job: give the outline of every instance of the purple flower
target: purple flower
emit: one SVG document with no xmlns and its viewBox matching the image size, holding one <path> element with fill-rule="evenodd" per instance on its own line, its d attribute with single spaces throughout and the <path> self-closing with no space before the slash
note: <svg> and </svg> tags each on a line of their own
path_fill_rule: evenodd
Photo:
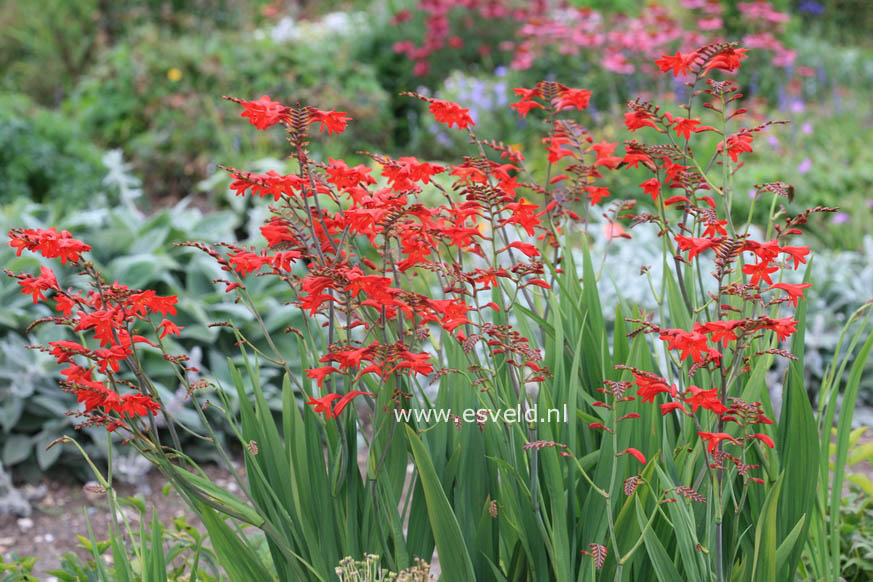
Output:
<svg viewBox="0 0 873 582">
<path fill-rule="evenodd" d="M 806 157 L 800 163 L 797 168 L 798 173 L 802 175 L 807 173 L 812 169 L 813 163 L 810 158 Z"/>
<path fill-rule="evenodd" d="M 494 71 L 494 75 L 497 77 L 503 77 L 507 75 L 508 71 L 507 67 L 503 66 L 498 66 Z"/>
<path fill-rule="evenodd" d="M 796 99 L 791 102 L 790 108 L 791 112 L 796 113 L 802 113 L 805 109 L 805 105 L 802 100 Z"/>
<path fill-rule="evenodd" d="M 801 126 L 801 130 L 804 134 L 809 135 L 813 133 L 813 125 L 807 122 Z"/>
<path fill-rule="evenodd" d="M 781 144 L 779 140 L 776 136 L 772 134 L 768 134 L 766 140 L 769 145 L 773 148 L 778 148 Z"/>
<path fill-rule="evenodd" d="M 848 214 L 843 212 L 839 212 L 834 214 L 831 220 L 832 224 L 843 224 L 851 220 Z"/>
<path fill-rule="evenodd" d="M 810 15 L 818 15 L 822 14 L 826 10 L 823 4 L 814 0 L 803 0 L 798 3 L 797 7 L 799 11 Z"/>
</svg>

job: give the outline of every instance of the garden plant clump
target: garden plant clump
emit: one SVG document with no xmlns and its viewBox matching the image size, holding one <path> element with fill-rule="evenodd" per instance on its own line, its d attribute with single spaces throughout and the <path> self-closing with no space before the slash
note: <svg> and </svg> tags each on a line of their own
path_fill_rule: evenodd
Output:
<svg viewBox="0 0 873 582">
<path fill-rule="evenodd" d="M 470 149 L 451 165 L 363 151 L 371 166 L 310 155 L 310 139 L 337 139 L 353 121 L 344 111 L 227 96 L 257 130 L 283 131 L 297 171 L 254 173 L 227 167 L 235 195 L 258 197 L 270 206 L 261 249 L 232 241 L 186 241 L 178 244 L 205 253 L 223 272 L 213 283 L 258 322 L 266 341 L 253 343 L 232 319 L 211 324 L 234 332 L 242 359 L 228 362 L 230 387 L 200 376 L 188 357 L 167 347 L 185 328 L 176 321 L 179 297 L 106 280 L 90 260 L 91 244 L 57 228 L 13 228 L 8 235 L 16 254 L 36 253 L 80 274 L 77 287 L 61 286 L 52 267 L 10 275 L 34 303 L 47 302 L 53 313 L 34 322 L 73 331 L 67 338 L 31 348 L 49 353 L 62 367 L 61 387 L 83 406 L 69 413 L 84 427 L 101 426 L 156 466 L 203 522 L 215 560 L 228 580 L 332 580 L 362 569 L 402 579 L 423 579 L 435 554 L 444 580 L 752 580 L 837 579 L 840 574 L 842 470 L 830 471 L 832 437 L 836 468 L 846 465 L 855 397 L 873 341 L 869 335 L 869 302 L 849 316 L 846 354 L 838 347 L 814 411 L 804 389 L 805 294 L 815 281 L 787 282 L 788 274 L 813 261 L 809 247 L 792 242 L 813 214 L 837 211 L 821 205 L 793 215 L 776 209 L 796 192 L 777 176 L 755 186 L 760 203 L 770 205 L 768 220 L 753 237 L 753 210 L 742 220 L 734 213 L 734 176 L 779 122 L 745 123 L 749 115 L 733 77 L 752 51 L 735 43 L 720 42 L 657 57 L 648 66 L 686 86 L 686 99 L 667 108 L 638 98 L 628 102 L 622 123 L 639 138 L 613 143 L 584 126 L 593 91 L 548 81 L 514 89 L 513 112 L 542 128 L 543 172 L 528 166 L 521 149 L 476 132 L 470 111 L 453 102 L 409 91 L 445 130 L 465 134 Z M 654 230 L 662 252 L 660 279 L 643 270 L 638 280 L 655 296 L 655 311 L 618 306 L 609 331 L 597 287 L 599 276 L 624 265 L 593 265 L 588 248 L 593 206 L 608 205 L 605 217 L 611 244 L 619 245 L 642 229 Z M 236 494 L 213 484 L 185 450 L 186 437 L 209 443 L 233 471 L 230 452 L 217 436 L 208 409 L 224 414 L 246 464 Z M 153 520 L 150 545 L 139 535 L 139 563 L 122 550 L 130 528 L 112 527 L 113 575 L 122 580 L 164 576 L 160 524 Z M 159 353 L 193 404 L 200 423 L 193 428 L 166 405 L 142 361 Z M 261 277 L 274 278 L 287 292 L 285 308 L 304 315 L 279 333 L 269 329 L 252 293 Z M 630 174 L 645 201 L 620 200 L 607 180 L 617 173 Z M 780 408 L 772 403 L 765 378 L 777 359 L 787 361 Z M 114 509 L 112 484 L 85 455 Z M 264 363 L 280 371 L 280 387 L 260 375 Z M 570 409 L 560 419 L 530 411 Z"/>
</svg>

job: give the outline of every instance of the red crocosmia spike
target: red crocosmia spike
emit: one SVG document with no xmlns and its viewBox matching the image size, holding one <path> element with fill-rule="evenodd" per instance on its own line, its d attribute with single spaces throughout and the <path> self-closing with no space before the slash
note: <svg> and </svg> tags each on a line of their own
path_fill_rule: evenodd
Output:
<svg viewBox="0 0 873 582">
<path fill-rule="evenodd" d="M 120 414 L 132 417 L 141 416 L 147 416 L 150 412 L 153 413 L 160 411 L 160 405 L 148 396 L 143 394 L 136 393 L 134 394 L 127 394 L 122 396 L 118 405 L 118 411 Z"/>
<path fill-rule="evenodd" d="M 552 288 L 550 284 L 540 279 L 534 279 L 526 282 L 524 286 L 533 285 L 546 289 L 550 289 Z"/>
<path fill-rule="evenodd" d="M 524 228 L 529 236 L 533 236 L 535 232 L 534 228 L 540 224 L 539 215 L 535 212 L 540 208 L 535 204 L 531 203 L 523 198 L 516 202 L 506 204 L 504 208 L 511 212 L 511 216 L 505 219 L 501 222 L 501 226 L 508 224 L 516 224 Z"/>
<path fill-rule="evenodd" d="M 328 134 L 341 133 L 345 130 L 347 123 L 351 118 L 346 116 L 346 112 L 338 112 L 334 110 L 325 111 L 312 107 L 308 108 L 310 118 L 307 124 L 316 123 L 322 124 L 318 131 L 322 132 L 326 129 Z"/>
<path fill-rule="evenodd" d="M 59 290 L 58 284 L 53 272 L 45 266 L 40 266 L 41 273 L 37 278 L 29 275 L 22 276 L 21 280 L 17 283 L 22 287 L 22 293 L 32 295 L 34 305 L 40 300 L 46 299 L 41 292 L 50 289 Z"/>
<path fill-rule="evenodd" d="M 463 107 L 453 102 L 436 99 L 430 101 L 429 110 L 438 122 L 445 123 L 450 129 L 454 124 L 460 129 L 464 129 L 471 126 L 476 126 L 469 114 L 469 109 Z"/>
<path fill-rule="evenodd" d="M 332 418 L 333 413 L 331 407 L 334 400 L 340 398 L 339 394 L 331 393 L 319 398 L 310 397 L 309 401 L 306 403 L 313 406 L 313 411 L 317 413 L 325 413 L 326 418 Z"/>
<path fill-rule="evenodd" d="M 652 198 L 653 202 L 657 202 L 657 199 L 660 193 L 660 183 L 657 178 L 652 178 L 644 182 L 639 185 L 643 190 L 645 194 L 650 195 Z"/>
<path fill-rule="evenodd" d="M 794 269 L 797 269 L 800 263 L 806 264 L 806 257 L 810 251 L 809 247 L 801 246 L 785 246 L 780 248 L 780 252 L 790 255 L 794 262 Z"/>
<path fill-rule="evenodd" d="M 598 423 L 594 422 L 596 423 L 591 423 L 587 426 L 591 429 L 598 430 L 604 430 L 609 433 L 613 433 L 613 430 L 609 428 L 605 425 L 601 423 Z"/>
<path fill-rule="evenodd" d="M 763 261 L 763 260 L 757 263 L 744 265 L 742 271 L 744 274 L 751 275 L 750 285 L 755 286 L 760 280 L 770 285 L 774 284 L 769 275 L 779 270 L 778 267 L 770 265 L 769 261 Z"/>
<path fill-rule="evenodd" d="M 610 196 L 610 192 L 608 188 L 604 187 L 592 186 L 586 186 L 585 189 L 590 201 L 591 206 L 593 206 L 600 203 L 602 199 Z"/>
<path fill-rule="evenodd" d="M 273 125 L 288 117 L 288 108 L 277 102 L 271 100 L 269 96 L 265 95 L 255 101 L 234 100 L 245 108 L 241 115 L 249 119 L 250 123 L 260 130 L 264 130 Z"/>
<path fill-rule="evenodd" d="M 639 110 L 641 111 L 634 111 L 625 113 L 625 121 L 627 129 L 633 132 L 644 127 L 651 127 L 657 129 L 654 119 L 654 116 L 650 112 Z"/>
<path fill-rule="evenodd" d="M 721 358 L 721 353 L 708 346 L 707 337 L 697 325 L 695 329 L 690 332 L 678 329 L 662 329 L 659 338 L 668 342 L 668 349 L 675 350 L 680 350 L 680 361 L 684 361 L 690 355 L 695 363 L 702 363 L 705 355 L 717 360 Z"/>
<path fill-rule="evenodd" d="M 720 242 L 720 239 L 701 238 L 693 237 L 688 237 L 681 235 L 677 235 L 675 238 L 680 250 L 689 252 L 688 258 L 693 259 L 699 254 L 704 251 L 714 247 Z"/>
<path fill-rule="evenodd" d="M 711 69 L 721 69 L 730 72 L 732 72 L 740 68 L 740 62 L 747 57 L 747 49 L 741 48 L 726 47 L 723 51 L 709 59 L 702 73 L 705 76 Z"/>
<path fill-rule="evenodd" d="M 743 153 L 749 153 L 753 152 L 752 144 L 754 140 L 754 136 L 750 133 L 741 133 L 729 135 L 726 141 L 727 149 L 727 153 L 734 163 L 738 163 L 738 156 Z M 716 152 L 720 153 L 724 150 L 725 141 L 719 141 Z"/>
<path fill-rule="evenodd" d="M 580 110 L 587 109 L 592 92 L 586 89 L 578 89 L 566 88 L 559 92 L 555 105 L 557 110 L 561 110 L 570 108 L 574 108 Z"/>
<path fill-rule="evenodd" d="M 685 398 L 685 402 L 692 406 L 692 412 L 696 412 L 699 407 L 713 412 L 720 415 L 728 411 L 727 407 L 723 405 L 719 398 L 717 389 L 704 390 L 691 384 L 688 388 L 688 392 L 692 395 Z"/>
<path fill-rule="evenodd" d="M 720 442 L 726 440 L 734 444 L 741 444 L 735 438 L 728 434 L 723 432 L 716 433 L 712 432 L 698 432 L 698 434 L 707 445 L 707 452 L 713 453 Z"/>
<path fill-rule="evenodd" d="M 638 388 L 637 393 L 642 402 L 654 402 L 654 397 L 660 393 L 668 393 L 674 396 L 678 395 L 675 386 L 668 386 L 663 378 L 652 377 L 640 374 L 634 373 L 635 381 Z"/>
<path fill-rule="evenodd" d="M 773 440 L 767 435 L 763 433 L 756 433 L 754 434 L 749 434 L 746 438 L 758 439 L 759 440 L 770 448 L 774 448 L 775 445 Z"/>
<path fill-rule="evenodd" d="M 85 355 L 91 353 L 88 349 L 78 343 L 66 340 L 63 340 L 55 342 L 49 342 L 49 345 L 52 346 L 51 355 L 55 357 L 58 364 L 68 362 L 73 355 Z"/>
<path fill-rule="evenodd" d="M 517 112 L 520 118 L 526 118 L 527 114 L 533 109 L 537 108 L 544 109 L 544 106 L 538 102 L 534 101 L 521 100 L 521 101 L 515 103 L 511 103 L 509 106 Z"/>
<path fill-rule="evenodd" d="M 698 131 L 697 126 L 701 123 L 699 120 L 679 117 L 674 117 L 669 112 L 665 112 L 665 117 L 670 125 L 672 125 L 677 136 L 682 137 L 687 140 L 690 139 L 690 133 Z"/>
<path fill-rule="evenodd" d="M 626 454 L 630 454 L 642 464 L 646 464 L 646 458 L 643 453 L 638 450 L 634 448 L 628 448 L 616 454 L 618 456 Z"/>
<path fill-rule="evenodd" d="M 76 263 L 81 259 L 80 254 L 91 250 L 90 246 L 73 238 L 71 234 L 65 230 L 58 232 L 56 228 L 52 227 L 48 229 L 11 229 L 8 234 L 10 239 L 9 244 L 16 249 L 16 256 L 20 256 L 23 250 L 35 251 L 47 258 L 60 258 L 62 265 L 68 261 Z"/>
<path fill-rule="evenodd" d="M 542 97 L 541 90 L 537 87 L 530 89 L 520 87 L 518 88 L 513 88 L 513 92 L 517 95 L 521 97 L 522 100 L 529 100 L 534 98 L 538 98 Z"/>
<path fill-rule="evenodd" d="M 174 323 L 166 319 L 163 319 L 158 326 L 161 331 L 159 338 L 163 338 L 167 335 L 180 335 L 180 330 L 185 328 L 182 326 L 178 326 Z"/>
<path fill-rule="evenodd" d="M 812 286 L 810 283 L 791 284 L 789 283 L 777 283 L 770 286 L 768 290 L 779 289 L 785 291 L 789 296 L 792 301 L 795 308 L 797 307 L 798 299 L 803 297 L 803 290 Z"/>
<path fill-rule="evenodd" d="M 332 416 L 337 417 L 350 402 L 356 397 L 361 395 L 376 396 L 372 392 L 353 390 L 341 397 L 334 406 Z"/>
<path fill-rule="evenodd" d="M 675 56 L 664 55 L 661 59 L 656 60 L 655 63 L 663 73 L 672 70 L 674 77 L 687 74 L 689 68 L 698 54 L 695 52 L 685 55 L 677 51 Z"/>
<path fill-rule="evenodd" d="M 664 200 L 665 206 L 670 206 L 679 202 L 685 202 L 686 204 L 690 204 L 690 200 L 687 196 L 681 195 L 675 195 Z"/>
<path fill-rule="evenodd" d="M 685 408 L 682 402 L 668 402 L 660 405 L 662 416 L 679 409 L 683 413 L 687 415 L 689 414 Z"/>
<path fill-rule="evenodd" d="M 788 317 L 777 319 L 766 319 L 764 327 L 775 332 L 779 341 L 784 341 L 789 336 L 796 332 L 797 321 L 789 316 Z"/>
<path fill-rule="evenodd" d="M 536 246 L 531 244 L 515 241 L 497 251 L 499 253 L 511 248 L 517 249 L 528 257 L 535 257 L 540 255 L 539 251 Z"/>
<path fill-rule="evenodd" d="M 631 419 L 638 419 L 641 417 L 639 413 L 631 412 L 616 418 L 616 422 Z"/>
</svg>

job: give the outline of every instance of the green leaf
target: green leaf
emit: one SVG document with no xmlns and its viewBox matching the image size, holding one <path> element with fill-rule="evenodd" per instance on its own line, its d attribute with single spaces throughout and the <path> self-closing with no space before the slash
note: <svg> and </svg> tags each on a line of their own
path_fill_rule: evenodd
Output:
<svg viewBox="0 0 873 582">
<path fill-rule="evenodd" d="M 468 582 L 476 582 L 472 562 L 465 546 L 463 535 L 434 468 L 427 449 L 413 429 L 405 424 L 406 431 L 425 496 L 429 520 L 431 524 L 445 579 Z"/>
<path fill-rule="evenodd" d="M 634 499 L 638 524 L 641 530 L 645 530 L 643 540 L 655 571 L 659 581 L 666 582 L 677 581 L 682 580 L 682 577 L 676 568 L 659 538 L 656 534 L 653 528 L 645 528 L 647 519 L 645 517 L 642 505 L 638 496 L 634 496 Z"/>
<path fill-rule="evenodd" d="M 32 447 L 32 441 L 31 437 L 26 436 L 19 434 L 13 434 L 9 436 L 4 444 L 2 456 L 3 464 L 7 466 L 11 466 L 24 460 L 30 456 Z"/>
<path fill-rule="evenodd" d="M 777 563 L 776 559 L 777 547 L 777 516 L 779 505 L 780 492 L 784 476 L 781 476 L 770 490 L 761 511 L 756 531 L 754 551 L 754 565 L 752 576 L 752 582 L 774 582 L 777 578 Z"/>
<path fill-rule="evenodd" d="M 866 475 L 859 473 L 854 473 L 847 476 L 848 481 L 856 485 L 868 495 L 873 496 L 873 482 Z"/>
<path fill-rule="evenodd" d="M 271 581 L 275 579 L 262 564 L 257 554 L 247 545 L 242 542 L 234 531 L 209 507 L 201 503 L 197 512 L 209 533 L 213 547 L 231 582 Z M 326 582 L 319 575 L 318 580 Z"/>
<path fill-rule="evenodd" d="M 165 582 L 167 579 L 167 567 L 163 545 L 163 529 L 158 519 L 156 510 L 153 508 L 150 543 L 147 550 L 147 555 L 144 560 L 145 564 L 145 571 L 144 582 Z"/>
<path fill-rule="evenodd" d="M 873 443 L 866 443 L 852 449 L 848 456 L 847 461 L 848 465 L 854 465 L 862 461 L 873 457 Z"/>
</svg>

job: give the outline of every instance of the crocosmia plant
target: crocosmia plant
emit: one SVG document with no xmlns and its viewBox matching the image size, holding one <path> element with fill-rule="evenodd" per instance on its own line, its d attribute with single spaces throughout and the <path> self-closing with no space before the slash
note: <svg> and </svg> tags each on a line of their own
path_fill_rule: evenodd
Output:
<svg viewBox="0 0 873 582">
<path fill-rule="evenodd" d="M 757 186 L 756 203 L 769 204 L 771 220 L 762 226 L 732 210 L 733 177 L 779 122 L 754 121 L 733 78 L 751 52 L 733 43 L 717 43 L 655 59 L 652 68 L 687 85 L 688 101 L 667 106 L 633 99 L 620 123 L 636 138 L 615 144 L 590 133 L 584 124 L 592 91 L 551 81 L 514 89 L 513 114 L 543 127 L 542 150 L 534 153 L 479 135 L 467 108 L 412 92 L 438 123 L 469 138 L 469 151 L 452 163 L 366 153 L 367 165 L 310 156 L 310 139 L 340 139 L 351 118 L 337 110 L 227 97 L 256 129 L 285 132 L 294 171 L 288 175 L 227 168 L 235 195 L 260 197 L 270 207 L 258 248 L 226 240 L 183 243 L 210 256 L 227 275 L 213 282 L 262 321 L 247 288 L 255 277 L 276 277 L 288 286 L 285 309 L 302 313 L 295 353 L 281 352 L 267 333 L 267 345 L 254 345 L 229 321 L 215 323 L 235 330 L 244 365 L 232 365 L 233 387 L 193 380 L 187 355 L 165 350 L 165 336 L 185 333 L 174 320 L 177 299 L 105 281 L 86 255 L 91 248 L 64 230 L 12 229 L 9 244 L 78 270 L 77 288 L 63 287 L 47 265 L 37 275 L 9 273 L 35 302 L 47 302 L 55 314 L 37 321 L 70 329 L 70 338 L 39 347 L 63 365 L 61 389 L 76 393 L 84 426 L 102 425 L 155 464 L 203 521 L 222 567 L 232 581 L 345 580 L 360 560 L 402 580 L 428 569 L 450 582 L 607 580 L 714 581 L 836 580 L 839 572 L 839 497 L 843 475 L 828 468 L 832 426 L 836 423 L 837 460 L 845 458 L 853 406 L 836 409 L 836 396 L 845 386 L 844 404 L 855 398 L 860 370 L 831 375 L 815 413 L 803 387 L 804 292 L 814 283 L 791 275 L 812 263 L 810 249 L 795 241 L 811 213 L 834 211 L 820 206 L 791 217 L 778 202 L 796 195 L 778 176 Z M 620 303 L 613 326 L 606 323 L 597 291 L 604 271 L 628 265 L 592 265 L 587 231 L 597 213 L 606 217 L 611 244 L 619 245 L 640 229 L 655 229 L 664 253 L 662 278 L 643 268 L 639 281 L 656 295 L 656 313 Z M 231 454 L 216 437 L 204 408 L 224 413 L 246 464 L 236 494 L 214 485 L 183 450 L 186 437 L 210 441 L 229 465 Z M 203 435 L 186 426 L 167 410 L 140 357 L 144 350 L 161 351 L 204 421 Z M 790 360 L 779 407 L 774 408 L 764 378 L 777 358 Z M 269 401 L 258 371 L 267 365 L 282 370 L 281 401 Z M 617 190 L 618 174 L 630 174 L 633 193 Z M 858 352 L 862 366 L 873 345 L 868 338 Z"/>
</svg>

